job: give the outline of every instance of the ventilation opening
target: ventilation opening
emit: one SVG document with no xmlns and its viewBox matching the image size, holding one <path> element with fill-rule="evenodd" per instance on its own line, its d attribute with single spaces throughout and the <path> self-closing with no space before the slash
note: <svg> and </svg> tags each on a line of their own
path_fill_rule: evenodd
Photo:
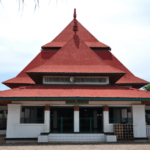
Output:
<svg viewBox="0 0 150 150">
<path fill-rule="evenodd" d="M 43 79 L 43 84 L 109 84 L 109 77 L 82 77 L 84 76 L 80 77 L 79 76 L 77 77 L 70 77 L 69 76 L 61 77 L 63 76 L 59 77 L 61 76 L 58 77 L 54 76 L 56 77 L 52 76 L 44 76 Z"/>
</svg>

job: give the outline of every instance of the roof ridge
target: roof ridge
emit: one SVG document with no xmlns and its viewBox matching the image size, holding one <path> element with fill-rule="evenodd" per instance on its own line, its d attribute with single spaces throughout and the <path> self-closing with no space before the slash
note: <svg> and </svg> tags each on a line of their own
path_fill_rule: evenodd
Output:
<svg viewBox="0 0 150 150">
<path fill-rule="evenodd" d="M 62 47 L 64 42 L 65 45 L 65 41 L 66 42 L 71 38 L 68 38 L 74 34 L 72 28 L 70 30 L 70 27 L 73 27 L 74 18 L 59 34 L 58 34 L 51 42 L 49 42 L 46 44 L 42 46 L 42 48 L 47 47 L 51 47 L 55 46 L 54 47 L 56 46 L 52 44 L 54 42 L 61 43 L 59 44 L 60 46 L 57 45 L 56 47 Z M 100 45 L 95 45 L 94 47 L 106 47 L 110 48 L 111 47 L 99 41 L 96 37 L 91 34 L 89 30 L 88 30 L 76 19 L 78 25 L 78 29 L 79 31 L 77 32 L 81 33 L 82 36 L 83 35 L 83 38 L 84 39 L 80 38 L 85 42 L 91 43 L 98 42 L 99 44 Z M 89 41 L 89 40 L 85 35 L 85 34 L 89 35 L 90 40 L 92 39 L 92 41 Z M 89 47 L 93 47 L 93 46 L 93 45 L 90 46 L 89 44 Z M 63 34 L 66 32 L 67 32 L 67 34 Z M 82 32 L 85 32 L 84 35 L 83 34 Z"/>
</svg>

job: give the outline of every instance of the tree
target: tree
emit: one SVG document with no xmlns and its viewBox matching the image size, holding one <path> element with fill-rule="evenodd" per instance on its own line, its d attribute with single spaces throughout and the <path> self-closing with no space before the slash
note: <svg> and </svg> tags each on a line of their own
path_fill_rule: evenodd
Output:
<svg viewBox="0 0 150 150">
<path fill-rule="evenodd" d="M 150 84 L 149 84 L 145 86 L 142 88 L 146 91 L 150 91 Z"/>
</svg>

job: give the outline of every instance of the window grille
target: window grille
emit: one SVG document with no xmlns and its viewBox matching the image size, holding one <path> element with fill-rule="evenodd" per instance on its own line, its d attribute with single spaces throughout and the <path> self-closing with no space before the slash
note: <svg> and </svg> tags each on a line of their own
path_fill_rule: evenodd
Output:
<svg viewBox="0 0 150 150">
<path fill-rule="evenodd" d="M 109 78 L 107 77 L 80 77 L 82 76 L 78 77 L 80 76 L 76 77 L 73 77 L 74 78 L 73 82 L 71 79 L 72 77 L 70 76 L 63 76 L 65 77 L 61 76 L 59 77 L 57 76 L 44 76 L 43 79 L 43 83 L 46 84 L 109 84 Z"/>
</svg>

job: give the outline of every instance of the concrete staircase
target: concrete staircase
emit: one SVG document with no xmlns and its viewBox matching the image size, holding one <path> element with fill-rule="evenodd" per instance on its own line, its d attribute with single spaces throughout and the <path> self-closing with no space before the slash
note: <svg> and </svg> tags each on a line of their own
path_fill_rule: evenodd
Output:
<svg viewBox="0 0 150 150">
<path fill-rule="evenodd" d="M 105 142 L 106 140 L 106 136 L 103 134 L 92 134 L 94 133 L 89 134 L 73 133 L 66 134 L 50 133 L 48 136 L 48 142 Z"/>
</svg>

